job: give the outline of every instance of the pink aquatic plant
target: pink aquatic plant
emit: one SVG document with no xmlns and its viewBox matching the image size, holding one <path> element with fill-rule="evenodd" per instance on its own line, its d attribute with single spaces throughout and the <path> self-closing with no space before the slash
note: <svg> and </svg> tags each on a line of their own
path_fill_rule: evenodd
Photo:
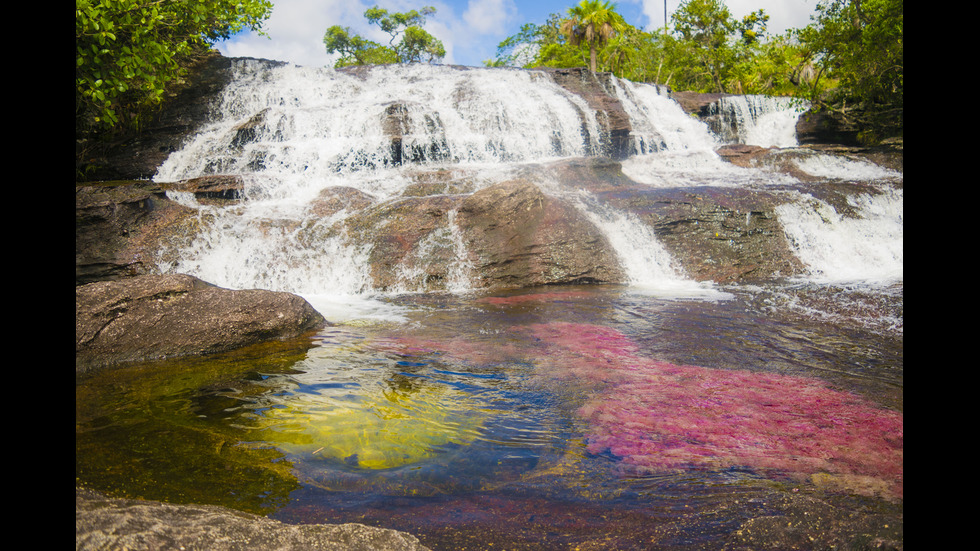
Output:
<svg viewBox="0 0 980 551">
<path fill-rule="evenodd" d="M 610 453 L 621 459 L 622 464 L 640 471 L 697 467 L 718 468 L 740 467 L 798 475 L 827 474 L 878 478 L 888 482 L 894 495 L 902 496 L 903 476 L 903 415 L 897 412 L 881 408 L 856 395 L 832 389 L 818 379 L 785 375 L 676 365 L 639 356 L 637 346 L 623 334 L 609 328 L 584 324 L 548 323 L 528 328 L 546 349 L 545 362 L 554 372 L 611 384 L 591 398 L 578 412 L 589 422 L 588 449 L 595 454 Z"/>
</svg>

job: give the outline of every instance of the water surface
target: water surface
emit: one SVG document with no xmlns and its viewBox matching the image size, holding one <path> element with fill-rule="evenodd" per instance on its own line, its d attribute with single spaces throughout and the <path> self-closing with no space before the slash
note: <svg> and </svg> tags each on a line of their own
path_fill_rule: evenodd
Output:
<svg viewBox="0 0 980 551">
<path fill-rule="evenodd" d="M 306 351 L 300 343 L 282 343 L 212 358 L 136 366 L 79 379 L 76 388 L 76 480 L 113 493 L 179 502 L 215 503 L 268 515 L 286 522 L 358 522 L 407 530 L 435 549 L 483 548 L 491 540 L 503 548 L 692 549 L 721 545 L 749 518 L 785 513 L 782 498 L 814 497 L 844 510 L 900 515 L 903 501 L 902 436 L 903 349 L 900 330 L 883 331 L 771 307 L 776 290 L 735 291 L 728 300 L 662 299 L 622 286 L 548 287 L 504 294 L 421 294 L 387 298 L 390 317 L 353 319 L 322 329 Z"/>
</svg>

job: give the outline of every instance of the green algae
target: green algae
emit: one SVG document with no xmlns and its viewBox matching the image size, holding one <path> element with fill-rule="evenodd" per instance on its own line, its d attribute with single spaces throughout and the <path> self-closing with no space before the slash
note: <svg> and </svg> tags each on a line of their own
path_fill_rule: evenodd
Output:
<svg viewBox="0 0 980 551">
<path fill-rule="evenodd" d="M 249 394 L 265 392 L 263 382 L 270 373 L 287 373 L 304 355 L 309 342 L 276 342 L 211 357 L 174 360 L 126 366 L 76 378 L 76 485 L 88 486 L 114 496 L 152 499 L 176 503 L 211 503 L 264 515 L 282 506 L 299 484 L 282 452 L 267 444 L 243 440 L 240 425 L 228 424 L 227 418 L 234 415 L 235 400 L 202 398 L 201 389 L 220 389 L 231 384 Z"/>
</svg>

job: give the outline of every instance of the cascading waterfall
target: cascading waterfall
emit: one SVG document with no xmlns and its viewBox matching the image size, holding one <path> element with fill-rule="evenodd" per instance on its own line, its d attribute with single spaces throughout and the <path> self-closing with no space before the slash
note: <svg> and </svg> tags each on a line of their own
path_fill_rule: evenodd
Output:
<svg viewBox="0 0 980 551">
<path fill-rule="evenodd" d="M 795 122 L 808 107 L 808 103 L 800 99 L 757 95 L 722 96 L 713 106 L 712 112 L 724 122 L 713 129 L 727 142 L 768 147 L 793 147 L 797 145 L 795 130 Z"/>
<path fill-rule="evenodd" d="M 668 96 L 663 88 L 652 84 L 640 84 L 614 78 L 612 82 L 615 94 L 621 101 L 629 116 L 633 127 L 631 135 L 632 154 L 637 155 L 660 152 L 700 154 L 710 153 L 718 144 L 714 136 L 709 133 L 705 125 L 686 114 L 674 100 Z"/>
<path fill-rule="evenodd" d="M 228 288 L 264 288 L 298 293 L 319 307 L 337 297 L 363 297 L 374 293 L 367 261 L 371 246 L 349 240 L 338 224 L 348 213 L 341 211 L 324 220 L 313 213 L 310 204 L 325 188 L 352 187 L 380 203 L 397 197 L 412 181 L 403 164 L 466 167 L 485 177 L 473 179 L 477 187 L 495 182 L 494 176 L 519 164 L 599 154 L 602 137 L 598 117 L 583 98 L 562 88 L 545 72 L 402 64 L 359 72 L 268 64 L 255 60 L 235 60 L 235 76 L 222 95 L 215 119 L 159 168 L 156 181 L 175 181 L 211 174 L 240 174 L 246 177 L 245 201 L 223 208 L 198 205 L 203 231 L 180 251 L 169 251 L 161 269 L 189 273 Z M 738 185 L 763 173 L 724 163 L 713 150 L 722 142 L 706 125 L 685 113 L 660 87 L 611 78 L 610 86 L 630 117 L 632 156 L 622 164 L 625 175 L 650 186 Z M 702 291 L 706 288 L 688 280 L 675 268 L 649 228 L 626 215 L 584 199 L 578 203 L 607 235 L 622 258 L 633 285 Z M 741 140 L 785 142 L 776 125 L 764 122 L 772 113 L 787 118 L 796 105 L 752 98 L 743 106 L 732 98 L 725 109 L 739 113 Z M 465 249 L 452 222 L 426 239 L 421 247 L 453 247 L 455 262 L 447 272 L 446 291 L 469 289 Z M 404 266 L 395 292 L 425 291 L 424 276 L 417 267 Z M 799 232 L 836 231 L 834 223 L 818 228 L 812 224 Z M 782 216 L 804 219 L 785 208 Z M 817 170 L 814 158 L 804 170 Z"/>
<path fill-rule="evenodd" d="M 851 215 L 841 214 L 829 204 L 812 197 L 781 205 L 776 209 L 785 231 L 799 258 L 809 267 L 809 280 L 820 282 L 846 284 L 857 282 L 869 284 L 886 284 L 903 280 L 903 190 L 888 190 L 881 193 L 848 196 L 849 205 L 855 212 Z"/>
<path fill-rule="evenodd" d="M 593 197 L 583 192 L 578 198 L 577 205 L 597 227 L 603 231 L 618 256 L 628 278 L 628 283 L 639 292 L 653 294 L 661 297 L 719 299 L 726 299 L 729 295 L 717 289 L 714 285 L 695 281 L 685 276 L 682 269 L 676 265 L 671 255 L 659 242 L 652 228 L 629 213 L 625 213 L 595 201 Z"/>
<path fill-rule="evenodd" d="M 239 60 L 234 81 L 225 91 L 218 109 L 222 116 L 161 167 L 155 179 L 173 181 L 208 173 L 254 173 L 283 178 L 329 178 L 337 173 L 397 165 L 402 158 L 460 163 L 518 162 L 595 153 L 599 131 L 594 115 L 585 118 L 587 126 L 584 139 L 580 112 L 592 113 L 583 100 L 552 82 L 545 75 L 524 71 L 465 69 L 426 65 L 400 65 L 363 73 L 286 66 L 273 68 L 255 61 Z M 393 132 L 401 138 L 400 150 L 392 150 Z"/>
</svg>

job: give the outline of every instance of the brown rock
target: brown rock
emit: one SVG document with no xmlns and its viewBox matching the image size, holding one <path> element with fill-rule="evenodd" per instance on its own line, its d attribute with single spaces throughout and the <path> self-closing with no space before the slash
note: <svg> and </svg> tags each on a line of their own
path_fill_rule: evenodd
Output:
<svg viewBox="0 0 980 551">
<path fill-rule="evenodd" d="M 293 294 L 259 290 L 230 290 L 219 288 L 187 274 L 141 276 L 115 281 L 96 282 L 76 287 L 76 372 L 127 362 L 144 361 L 190 355 L 200 355 L 229 350 L 265 340 L 295 337 L 322 325 L 325 319 L 303 299 Z"/>
<path fill-rule="evenodd" d="M 93 184 L 76 187 L 76 285 L 93 282 L 147 274 L 155 271 L 152 255 L 156 248 L 156 240 L 164 233 L 171 234 L 181 221 L 190 217 L 195 211 L 168 200 L 158 186 L 148 182 L 127 182 Z"/>
<path fill-rule="evenodd" d="M 470 253 L 474 258 L 475 272 L 479 275 L 481 286 L 494 288 L 522 287 L 546 284 L 595 283 L 623 282 L 624 278 L 615 253 L 600 230 L 593 225 L 572 205 L 543 193 L 537 186 L 529 182 L 518 180 L 499 184 L 479 191 L 466 198 L 460 209 L 460 221 Z"/>
</svg>

